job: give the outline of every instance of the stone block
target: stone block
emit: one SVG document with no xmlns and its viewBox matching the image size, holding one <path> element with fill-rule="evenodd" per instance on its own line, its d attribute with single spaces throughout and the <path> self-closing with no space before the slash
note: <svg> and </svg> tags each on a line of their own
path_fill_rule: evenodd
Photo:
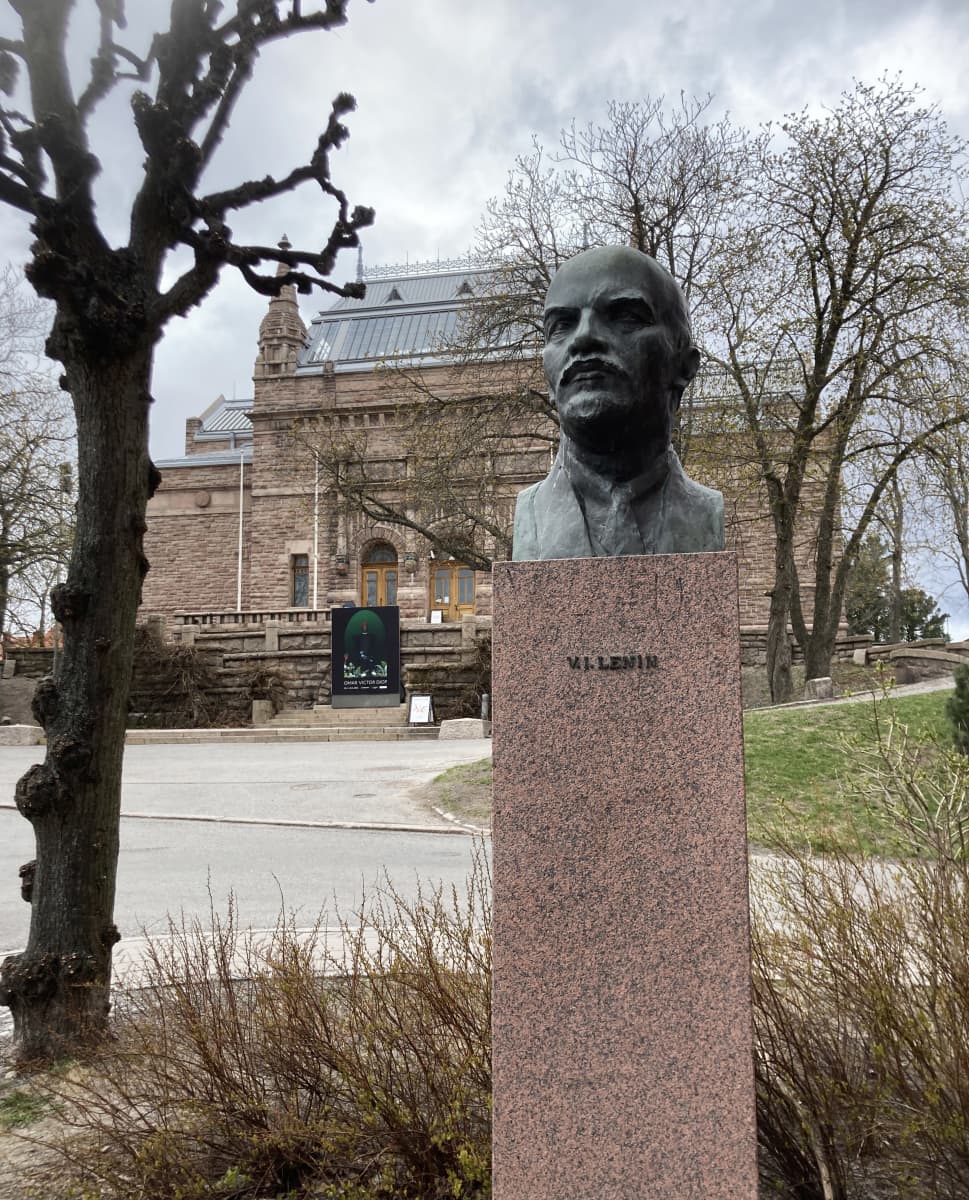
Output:
<svg viewBox="0 0 969 1200">
<path fill-rule="evenodd" d="M 11 746 L 37 745 L 43 743 L 43 731 L 39 726 L 18 724 L 11 725 L 0 725 L 0 746 L 6 745 Z"/>
<path fill-rule="evenodd" d="M 641 1200 L 755 1200 L 757 1188 L 736 558 L 726 553 L 496 564 L 494 636 L 494 1200 Z"/>
<path fill-rule="evenodd" d="M 251 718 L 253 726 L 264 726 L 269 724 L 275 714 L 274 707 L 272 701 L 263 699 L 256 699 L 252 701 L 252 713 Z"/>
<path fill-rule="evenodd" d="M 858 647 L 853 651 L 852 658 L 854 665 L 861 666 L 866 666 L 868 662 L 868 651 L 867 647 Z"/>
<path fill-rule="evenodd" d="M 5 659 L 2 663 L 2 678 L 6 679 L 14 677 L 16 670 L 16 661 L 12 659 Z"/>
<path fill-rule="evenodd" d="M 803 698 L 810 701 L 827 700 L 834 698 L 834 685 L 831 677 L 819 677 L 805 681 Z"/>
<path fill-rule="evenodd" d="M 440 725 L 438 735 L 439 739 L 455 739 L 486 738 L 491 736 L 491 722 L 477 718 L 456 718 L 442 721 Z"/>
</svg>

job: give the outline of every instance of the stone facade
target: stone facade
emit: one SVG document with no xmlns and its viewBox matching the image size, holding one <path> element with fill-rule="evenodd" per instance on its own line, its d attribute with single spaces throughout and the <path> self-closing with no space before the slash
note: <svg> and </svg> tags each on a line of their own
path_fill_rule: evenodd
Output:
<svg viewBox="0 0 969 1200">
<path fill-rule="evenodd" d="M 408 341 L 426 388 L 442 396 L 470 389 L 447 356 L 427 350 L 438 330 L 446 328 L 486 273 L 470 266 L 446 266 L 369 280 L 366 301 L 341 300 L 305 327 L 291 286 L 272 299 L 260 327 L 251 400 L 215 402 L 205 414 L 187 421 L 185 457 L 160 464 L 162 483 L 149 505 L 146 550 L 152 567 L 144 585 L 142 616 L 249 612 L 271 617 L 297 614 L 326 621 L 330 608 L 346 604 L 393 602 L 384 595 L 368 599 L 365 566 L 371 557 L 383 560 L 372 573 L 382 587 L 393 572 L 402 618 L 427 621 L 438 610 L 444 621 L 491 613 L 491 581 L 488 572 L 473 572 L 473 599 L 468 577 L 457 579 L 461 564 L 434 560 L 428 543 L 417 532 L 362 515 L 325 486 L 314 486 L 318 473 L 308 435 L 358 447 L 385 474 L 389 495 L 410 467 L 401 432 L 406 406 L 423 402 L 420 391 L 381 367 L 386 355 Z M 763 489 L 743 450 L 741 434 L 731 434 L 731 451 L 725 454 L 722 432 L 704 434 L 701 423 L 691 440 L 686 467 L 696 480 L 719 487 L 725 494 L 728 545 L 739 559 L 741 626 L 753 630 L 765 624 L 773 570 L 773 537 Z M 544 475 L 549 461 L 548 443 L 537 442 L 494 459 L 494 502 L 510 527 L 517 491 Z M 801 580 L 810 579 L 813 547 L 806 537 L 797 549 Z M 436 576 L 452 571 L 447 606 L 435 599 Z M 497 360 L 485 368 L 499 387 L 504 367 Z M 481 367 L 474 385 L 481 388 Z"/>
</svg>

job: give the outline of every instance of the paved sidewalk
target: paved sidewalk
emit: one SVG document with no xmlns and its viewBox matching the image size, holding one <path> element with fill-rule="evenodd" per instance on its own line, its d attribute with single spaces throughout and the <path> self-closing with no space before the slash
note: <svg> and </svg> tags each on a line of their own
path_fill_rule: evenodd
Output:
<svg viewBox="0 0 969 1200">
<path fill-rule="evenodd" d="M 810 707 L 822 705 L 868 702 L 879 699 L 920 694 L 943 690 L 950 690 L 954 688 L 954 678 L 950 674 L 937 678 L 924 680 L 916 683 L 903 685 L 892 684 L 887 690 L 868 688 L 827 700 L 797 700 L 781 705 L 765 705 L 745 711 L 765 711 L 771 709 L 781 710 L 797 707 Z"/>
</svg>

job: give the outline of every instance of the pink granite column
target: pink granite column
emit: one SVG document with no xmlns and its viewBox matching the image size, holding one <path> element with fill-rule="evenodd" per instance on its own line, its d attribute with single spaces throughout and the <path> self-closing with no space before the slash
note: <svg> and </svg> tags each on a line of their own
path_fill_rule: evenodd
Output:
<svg viewBox="0 0 969 1200">
<path fill-rule="evenodd" d="M 751 1200 L 757 1191 L 736 560 L 731 553 L 508 563 L 495 565 L 494 654 L 494 1193 L 496 1200 Z"/>
</svg>

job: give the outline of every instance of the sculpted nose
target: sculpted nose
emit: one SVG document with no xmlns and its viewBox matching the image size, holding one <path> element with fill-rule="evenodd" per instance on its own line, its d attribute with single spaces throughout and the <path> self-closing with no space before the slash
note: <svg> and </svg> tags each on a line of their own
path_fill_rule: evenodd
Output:
<svg viewBox="0 0 969 1200">
<path fill-rule="evenodd" d="M 585 310 L 581 315 L 575 327 L 570 343 L 569 350 L 573 355 L 587 353 L 605 348 L 600 325 L 594 314 Z"/>
</svg>

